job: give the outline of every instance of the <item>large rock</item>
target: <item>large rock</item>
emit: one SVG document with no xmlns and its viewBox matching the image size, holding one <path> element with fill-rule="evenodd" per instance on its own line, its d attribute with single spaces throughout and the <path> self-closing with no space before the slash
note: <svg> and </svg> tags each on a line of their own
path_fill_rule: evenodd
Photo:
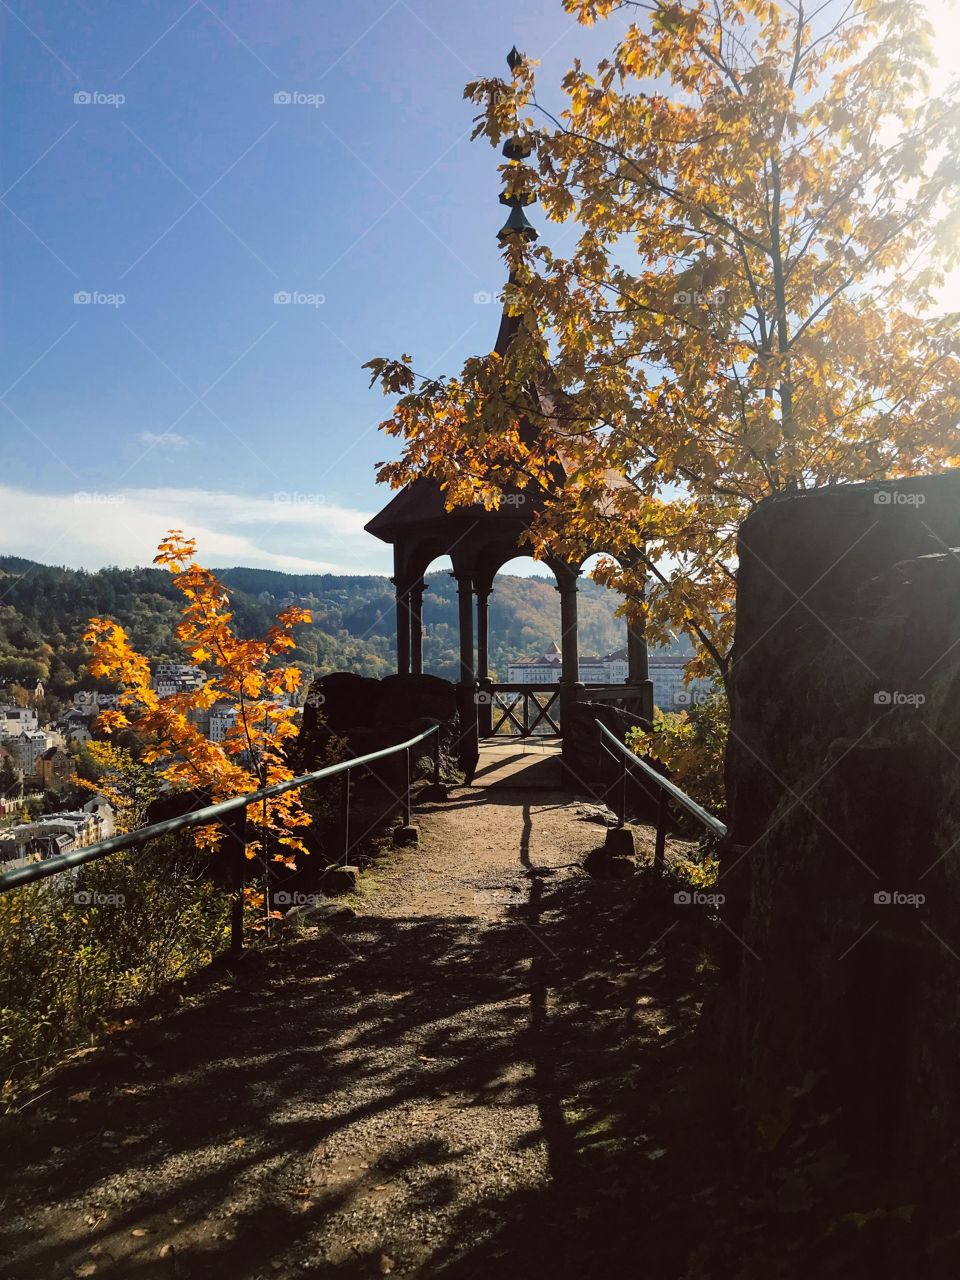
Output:
<svg viewBox="0 0 960 1280">
<path fill-rule="evenodd" d="M 720 875 L 730 939 L 724 971 L 734 993 L 732 1024 L 747 1117 L 775 1142 L 796 1142 L 808 1093 L 814 1110 L 838 1112 L 838 1140 L 845 1159 L 898 1186 L 890 1194 L 924 1206 L 931 1239 L 944 1239 L 956 1229 L 952 1184 L 960 1171 L 960 1100 L 954 1075 L 960 1040 L 960 550 L 960 472 L 937 477 L 830 489 L 771 500 L 746 522 L 741 531 L 736 640 L 731 682 L 732 718 L 727 770 L 730 841 Z M 932 1246 L 924 1274 L 947 1277 L 960 1271 L 956 1242 Z"/>
<path fill-rule="evenodd" d="M 391 676 L 378 680 L 339 671 L 318 677 L 311 683 L 306 699 L 297 750 L 304 769 L 321 767 L 332 739 L 347 739 L 351 755 L 370 754 L 416 735 L 435 723 L 440 726 L 442 753 L 446 761 L 452 756 L 457 735 L 456 690 L 452 683 L 433 676 Z M 377 766 L 385 781 L 393 783 L 405 776 L 405 761 L 401 755 Z M 417 774 L 422 775 L 428 768 L 433 746 L 428 742 L 417 756 Z"/>
<path fill-rule="evenodd" d="M 639 716 L 607 703 L 582 701 L 569 705 L 564 712 L 562 747 L 564 765 L 571 788 L 595 794 L 614 808 L 619 802 L 620 763 L 610 753 L 596 724 L 597 719 L 622 743 L 632 727 L 649 728 L 648 722 Z M 632 818 L 650 821 L 656 820 L 659 803 L 654 786 L 643 779 L 638 769 L 628 773 L 626 802 L 628 815 Z"/>
</svg>

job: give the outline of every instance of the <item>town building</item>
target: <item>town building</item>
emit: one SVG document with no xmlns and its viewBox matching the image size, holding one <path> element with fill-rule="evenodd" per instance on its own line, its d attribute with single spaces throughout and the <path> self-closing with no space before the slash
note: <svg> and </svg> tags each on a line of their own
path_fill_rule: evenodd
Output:
<svg viewBox="0 0 960 1280">
<path fill-rule="evenodd" d="M 18 737 L 27 732 L 37 731 L 38 727 L 38 716 L 35 709 L 10 705 L 0 705 L 0 740 Z"/>
<path fill-rule="evenodd" d="M 93 797 L 82 806 L 82 811 L 92 816 L 96 827 L 96 834 L 95 838 L 97 841 L 110 838 L 116 831 L 115 811 L 113 807 L 102 794 Z"/>
<path fill-rule="evenodd" d="M 120 694 L 114 693 L 105 693 L 95 690 L 78 690 L 73 694 L 72 701 L 76 709 L 87 714 L 96 713 L 104 710 L 118 708 Z"/>
<path fill-rule="evenodd" d="M 206 677 L 201 668 L 187 664 L 171 662 L 161 662 L 156 665 L 151 682 L 152 688 L 161 697 L 168 697 L 178 693 L 193 692 L 202 687 Z"/>
<path fill-rule="evenodd" d="M 68 789 L 74 776 L 76 767 L 74 758 L 60 745 L 54 745 L 47 749 L 38 759 L 36 772 L 44 789 L 60 794 Z"/>
<path fill-rule="evenodd" d="M 714 689 L 711 681 L 698 679 L 685 684 L 684 675 L 689 656 L 666 655 L 651 653 L 648 658 L 649 677 L 652 683 L 654 705 L 664 711 L 687 710 L 705 697 Z M 600 684 L 622 685 L 628 678 L 628 650 L 624 647 L 604 656 L 579 655 L 579 678 L 585 685 Z M 511 684 L 557 684 L 561 676 L 560 648 L 555 642 L 545 654 L 509 664 L 507 682 Z"/>
<path fill-rule="evenodd" d="M 77 707 L 66 712 L 53 726 L 67 744 L 82 745 L 92 740 L 93 735 L 92 731 L 93 715 Z"/>
<path fill-rule="evenodd" d="M 626 647 L 604 656 L 580 654 L 578 659 L 579 679 L 585 684 L 621 684 L 626 682 L 629 668 Z M 561 648 L 555 643 L 543 655 L 511 663 L 508 668 L 508 683 L 536 684 L 541 683 L 555 683 L 560 680 L 562 669 Z"/>
<path fill-rule="evenodd" d="M 7 740 L 7 746 L 24 775 L 38 775 L 37 763 L 42 755 L 53 744 L 49 734 L 39 729 L 28 729 Z"/>
<path fill-rule="evenodd" d="M 208 734 L 209 740 L 214 743 L 221 743 L 236 723 L 239 712 L 238 706 L 231 704 L 219 704 L 210 711 Z"/>
<path fill-rule="evenodd" d="M 72 835 L 40 827 L 36 824 L 23 824 L 5 830 L 0 835 L 0 863 L 7 864 L 5 869 L 10 869 L 9 864 L 42 859 L 62 853 L 68 852 L 75 846 Z"/>
</svg>

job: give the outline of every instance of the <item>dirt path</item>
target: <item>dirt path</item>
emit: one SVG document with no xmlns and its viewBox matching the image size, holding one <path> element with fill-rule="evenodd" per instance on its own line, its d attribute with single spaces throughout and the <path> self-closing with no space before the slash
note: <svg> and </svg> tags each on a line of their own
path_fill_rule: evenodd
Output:
<svg viewBox="0 0 960 1280">
<path fill-rule="evenodd" d="M 621 882 L 591 882 L 579 865 L 603 835 L 575 801 L 549 792 L 461 789 L 444 805 L 420 812 L 421 846 L 396 853 L 368 881 L 357 916 L 291 945 L 250 953 L 232 970 L 204 980 L 173 1012 L 112 1036 L 108 1046 L 71 1064 L 26 1111 L 3 1122 L 3 1139 L 18 1149 L 7 1165 L 1 1274 L 14 1280 L 76 1276 L 142 1277 L 431 1276 L 598 1275 L 644 1255 L 651 1280 L 683 1274 L 668 1187 L 674 1152 L 663 1146 L 671 1115 L 684 1105 L 683 1069 L 696 1002 L 690 995 L 693 969 L 683 928 L 637 906 Z"/>
</svg>

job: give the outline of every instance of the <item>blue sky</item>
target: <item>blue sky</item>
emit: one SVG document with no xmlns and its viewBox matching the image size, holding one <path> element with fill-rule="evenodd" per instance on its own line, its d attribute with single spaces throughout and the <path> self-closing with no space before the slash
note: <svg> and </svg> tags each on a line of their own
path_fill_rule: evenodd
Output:
<svg viewBox="0 0 960 1280">
<path fill-rule="evenodd" d="M 543 61 L 543 83 L 556 85 L 575 53 L 601 56 L 615 32 L 580 29 L 555 0 L 487 0 L 481 5 L 451 5 L 448 0 L 361 0 L 349 5 L 291 0 L 139 0 L 129 3 L 11 0 L 0 7 L 3 32 L 0 235 L 5 266 L 0 354 L 0 551 L 70 565 L 147 563 L 163 530 L 177 524 L 197 535 L 208 563 L 374 572 L 389 567 L 387 550 L 359 530 L 389 495 L 374 483 L 374 463 L 395 448 L 375 429 L 387 406 L 359 366 L 372 355 L 413 352 L 421 369 L 451 372 L 471 353 L 489 348 L 497 332 L 497 305 L 475 299 L 495 294 L 504 276 L 495 236 L 503 218 L 494 150 L 469 138 L 473 108 L 462 100 L 463 83 L 479 74 L 502 74 L 511 42 Z M 310 301 L 275 304 L 278 292 L 303 295 Z M 277 104 L 274 94 L 302 95 L 303 100 Z"/>
<path fill-rule="evenodd" d="M 488 0 L 474 5 L 438 0 L 357 0 L 350 5 L 303 0 L 0 0 L 0 248 L 4 265 L 0 326 L 0 552 L 78 566 L 147 563 L 165 529 L 178 525 L 198 537 L 206 563 L 372 573 L 389 569 L 388 549 L 361 532 L 363 523 L 390 495 L 374 483 L 374 464 L 396 447 L 375 429 L 388 407 L 360 367 L 368 357 L 411 351 L 420 370 L 449 373 L 494 341 L 499 315 L 489 300 L 504 279 L 495 233 L 503 221 L 495 151 L 469 139 L 473 109 L 462 100 L 463 84 L 479 74 L 502 74 L 511 43 L 541 61 L 540 95 L 559 107 L 559 81 L 576 54 L 590 65 L 611 48 L 625 19 L 581 29 L 555 0 Z M 533 209 L 530 214 L 553 246 L 562 248 L 575 229 L 550 226 Z M 956 35 L 956 15 L 932 7 L 941 36 Z M 276 304 L 276 293 L 302 295 L 302 301 Z M 275 94 L 299 95 L 300 101 L 276 103 Z"/>
</svg>

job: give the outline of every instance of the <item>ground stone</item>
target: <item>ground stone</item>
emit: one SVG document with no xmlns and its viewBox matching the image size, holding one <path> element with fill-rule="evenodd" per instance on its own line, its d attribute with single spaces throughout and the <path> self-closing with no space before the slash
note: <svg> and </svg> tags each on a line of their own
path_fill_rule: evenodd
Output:
<svg viewBox="0 0 960 1280">
<path fill-rule="evenodd" d="M 358 867 L 349 865 L 329 867 L 323 874 L 321 878 L 321 888 L 324 893 L 331 896 L 338 896 L 356 890 L 359 881 L 360 871 Z"/>
<path fill-rule="evenodd" d="M 637 864 L 632 857 L 619 855 L 610 851 L 607 847 L 601 847 L 588 853 L 583 864 L 584 870 L 592 877 L 596 879 L 624 879 L 632 877 L 637 871 Z"/>
</svg>

